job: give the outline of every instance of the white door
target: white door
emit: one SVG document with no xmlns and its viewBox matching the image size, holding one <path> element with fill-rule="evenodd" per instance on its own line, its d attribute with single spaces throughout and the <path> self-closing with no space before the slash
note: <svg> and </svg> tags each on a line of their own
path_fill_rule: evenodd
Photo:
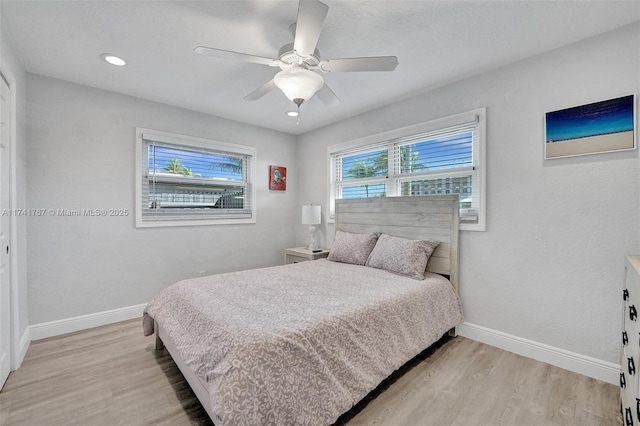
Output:
<svg viewBox="0 0 640 426">
<path fill-rule="evenodd" d="M 1 73 L 0 75 L 0 204 L 0 390 L 4 384 L 8 376 L 10 369 L 11 338 L 10 333 L 10 264 L 9 260 L 10 202 L 9 190 L 10 186 L 10 152 L 11 124 L 11 101 L 10 88 Z"/>
</svg>

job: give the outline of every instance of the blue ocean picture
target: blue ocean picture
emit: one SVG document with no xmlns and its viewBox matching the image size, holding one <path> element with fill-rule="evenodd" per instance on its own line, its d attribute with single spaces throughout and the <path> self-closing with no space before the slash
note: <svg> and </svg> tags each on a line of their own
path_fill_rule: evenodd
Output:
<svg viewBox="0 0 640 426">
<path fill-rule="evenodd" d="M 631 149 L 635 147 L 634 132 L 634 95 L 622 97 L 551 112 L 546 114 L 546 158 L 588 154 L 625 149 Z"/>
</svg>

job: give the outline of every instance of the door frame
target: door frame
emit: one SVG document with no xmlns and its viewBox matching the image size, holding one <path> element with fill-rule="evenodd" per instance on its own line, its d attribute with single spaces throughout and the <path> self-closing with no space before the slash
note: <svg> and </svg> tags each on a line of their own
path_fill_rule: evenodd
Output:
<svg viewBox="0 0 640 426">
<path fill-rule="evenodd" d="M 10 215 L 10 244 L 9 261 L 10 269 L 9 278 L 10 284 L 9 288 L 10 296 L 9 308 L 10 312 L 10 370 L 15 371 L 22 363 L 30 342 L 28 324 L 26 324 L 24 333 L 20 332 L 20 316 L 18 266 L 17 219 L 15 215 Z M 10 197 L 10 209 L 15 210 L 17 206 L 17 173 L 16 169 L 17 159 L 17 99 L 16 80 L 10 71 L 0 66 L 0 72 L 9 85 L 11 100 L 11 128 L 9 145 L 10 149 L 10 181 L 9 185 Z"/>
</svg>

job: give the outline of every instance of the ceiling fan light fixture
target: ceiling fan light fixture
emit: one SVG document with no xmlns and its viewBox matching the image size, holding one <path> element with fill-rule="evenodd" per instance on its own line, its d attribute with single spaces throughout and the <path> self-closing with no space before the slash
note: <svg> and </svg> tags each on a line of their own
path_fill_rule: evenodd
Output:
<svg viewBox="0 0 640 426">
<path fill-rule="evenodd" d="M 289 99 L 298 105 L 312 97 L 324 84 L 323 78 L 318 74 L 312 71 L 302 68 L 293 68 L 281 71 L 276 74 L 274 78 L 274 83 L 285 95 Z"/>
</svg>

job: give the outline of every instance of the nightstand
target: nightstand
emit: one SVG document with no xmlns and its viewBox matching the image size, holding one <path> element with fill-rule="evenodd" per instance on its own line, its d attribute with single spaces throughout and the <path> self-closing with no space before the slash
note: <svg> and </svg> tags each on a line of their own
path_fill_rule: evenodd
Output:
<svg viewBox="0 0 640 426">
<path fill-rule="evenodd" d="M 284 263 L 287 264 L 296 263 L 305 261 L 314 260 L 325 258 L 329 255 L 330 249 L 323 249 L 319 252 L 313 252 L 305 247 L 297 247 L 295 248 L 291 248 L 285 249 L 284 259 Z"/>
</svg>

